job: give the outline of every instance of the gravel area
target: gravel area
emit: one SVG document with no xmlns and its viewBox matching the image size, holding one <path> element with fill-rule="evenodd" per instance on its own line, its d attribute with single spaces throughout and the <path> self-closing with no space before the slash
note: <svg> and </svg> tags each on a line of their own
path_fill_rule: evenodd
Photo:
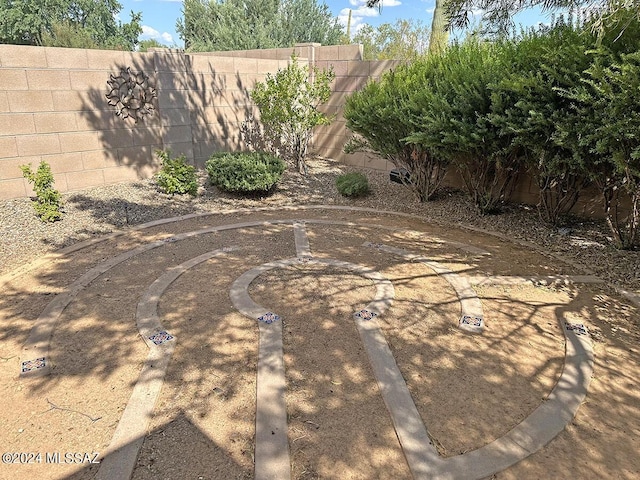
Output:
<svg viewBox="0 0 640 480">
<path fill-rule="evenodd" d="M 547 226 L 540 221 L 535 207 L 523 205 L 511 205 L 501 215 L 479 216 L 472 203 L 460 192 L 445 189 L 435 201 L 420 204 L 403 186 L 390 182 L 387 174 L 375 171 L 366 171 L 373 193 L 366 198 L 353 200 L 342 197 L 336 190 L 335 179 L 338 174 L 356 169 L 326 160 L 313 160 L 309 162 L 310 173 L 306 178 L 287 170 L 273 194 L 265 198 L 243 198 L 221 192 L 211 186 L 202 187 L 197 197 L 170 196 L 160 192 L 152 180 L 148 180 L 107 186 L 63 194 L 65 216 L 62 221 L 49 224 L 42 223 L 35 215 L 29 199 L 0 201 L 0 275 L 44 254 L 83 240 L 158 219 L 199 212 L 217 212 L 237 208 L 313 204 L 337 204 L 366 207 L 417 214 L 430 221 L 446 225 L 462 224 L 498 232 L 511 238 L 531 242 L 547 252 L 561 255 L 609 282 L 640 294 L 640 251 L 618 251 L 610 245 L 607 239 L 608 232 L 603 222 L 575 218 L 567 228 L 555 229 Z M 207 184 L 202 173 L 202 185 Z"/>
</svg>

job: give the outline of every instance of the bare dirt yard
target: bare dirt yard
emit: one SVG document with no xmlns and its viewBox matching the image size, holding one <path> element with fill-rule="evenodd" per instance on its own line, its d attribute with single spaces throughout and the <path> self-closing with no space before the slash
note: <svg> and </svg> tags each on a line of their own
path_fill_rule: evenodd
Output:
<svg viewBox="0 0 640 480">
<path fill-rule="evenodd" d="M 591 259 L 638 261 L 637 251 L 624 256 L 605 247 L 572 248 L 553 230 L 522 236 L 523 225 L 501 228 L 501 221 L 454 214 L 466 204 L 456 195 L 436 201 L 430 214 L 395 190 L 405 205 L 386 204 L 390 186 L 371 172 L 375 195 L 367 200 L 345 201 L 326 185 L 327 197 L 311 179 L 306 192 L 293 194 L 294 181 L 286 179 L 273 198 L 244 202 L 212 193 L 216 200 L 177 200 L 179 207 L 129 211 L 139 222 L 196 212 L 190 216 L 143 227 L 121 224 L 112 198 L 110 222 L 75 230 L 47 247 L 32 239 L 47 256 L 14 256 L 5 245 L 6 268 L 0 269 L 0 413 L 1 479 L 63 479 L 122 478 L 108 463 L 121 452 L 132 452 L 131 479 L 251 479 L 272 467 L 257 447 L 256 412 L 272 409 L 257 392 L 267 327 L 281 328 L 286 440 L 290 477 L 297 479 L 398 479 L 418 477 L 385 392 L 362 332 L 362 324 L 378 332 L 391 354 L 442 468 L 499 441 L 524 424 L 534 438 L 537 425 L 527 426 L 541 406 L 553 404 L 571 366 L 568 325 L 585 325 L 593 355 L 576 360 L 592 368 L 590 378 L 576 380 L 586 388 L 586 395 L 560 399 L 558 405 L 570 412 L 572 399 L 579 398 L 576 409 L 548 443 L 487 477 L 504 480 L 534 478 L 633 479 L 640 477 L 640 308 L 615 287 L 638 293 L 637 267 L 614 267 L 609 274 Z M 241 313 L 232 299 L 237 280 L 255 268 L 262 268 L 245 290 L 254 303 L 279 317 L 269 324 Z M 353 316 L 380 295 L 380 284 L 362 271 L 373 272 L 394 288 L 387 307 L 369 323 Z M 473 334 L 458 327 L 470 298 L 481 305 L 484 330 Z M 146 329 L 151 322 L 163 328 L 156 358 Z M 331 164 L 311 163 L 319 182 L 336 176 Z M 456 478 L 484 478 L 473 466 Z M 513 211 L 505 215 L 528 222 L 527 210 Z M 570 234 L 584 240 L 591 223 Z M 152 186 L 129 187 L 151 196 Z M 449 223 L 446 219 L 446 201 L 454 206 Z M 68 195 L 69 215 L 73 215 L 74 196 Z M 499 231 L 499 237 L 477 228 Z"/>
</svg>

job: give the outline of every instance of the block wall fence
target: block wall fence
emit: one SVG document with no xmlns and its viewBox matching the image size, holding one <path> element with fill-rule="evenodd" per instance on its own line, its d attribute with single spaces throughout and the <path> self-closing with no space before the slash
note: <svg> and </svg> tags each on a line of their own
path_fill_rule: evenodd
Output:
<svg viewBox="0 0 640 480">
<path fill-rule="evenodd" d="M 147 53 L 9 45 L 0 45 L 0 200 L 34 195 L 31 187 L 22 176 L 19 166 L 30 163 L 36 168 L 42 159 L 50 163 L 55 179 L 55 187 L 62 192 L 151 177 L 160 167 L 154 150 L 170 148 L 175 155 L 184 154 L 191 163 L 201 167 L 214 151 L 245 149 L 240 134 L 241 123 L 249 117 L 258 117 L 258 112 L 250 98 L 250 93 L 256 83 L 264 80 L 266 75 L 286 66 L 295 51 L 299 61 L 323 69 L 332 68 L 336 75 L 329 100 L 322 110 L 336 116 L 332 124 L 316 129 L 312 145 L 313 153 L 350 165 L 386 171 L 394 166 L 384 159 L 370 154 L 344 154 L 342 149 L 350 135 L 342 115 L 347 96 L 401 63 L 397 61 L 362 61 L 362 45 L 322 46 L 318 44 L 299 44 L 292 48 L 222 52 L 190 53 L 168 49 L 156 49 Z M 154 115 L 138 123 L 115 116 L 115 109 L 107 104 L 108 76 L 128 67 L 134 72 L 145 72 L 158 94 Z M 527 203 L 537 203 L 537 187 L 531 179 L 523 178 L 516 191 L 515 200 Z M 575 213 L 602 216 L 596 193 L 586 196 L 575 209 Z M 460 186 L 460 179 L 450 172 L 447 181 L 450 186 Z"/>
<path fill-rule="evenodd" d="M 266 75 L 286 66 L 294 50 L 300 61 L 326 68 L 332 66 L 337 75 L 332 88 L 333 94 L 325 109 L 338 115 L 333 125 L 319 129 L 314 140 L 314 153 L 350 163 L 386 170 L 387 162 L 383 160 L 365 160 L 364 155 L 346 155 L 341 152 L 347 135 L 340 113 L 346 96 L 399 62 L 363 62 L 360 45 L 329 46 L 323 47 L 318 44 L 302 44 L 292 48 L 204 54 L 187 54 L 177 50 L 160 49 L 147 53 L 6 45 L 0 45 L 0 200 L 34 195 L 31 188 L 23 177 L 18 165 L 31 163 L 36 168 L 42 159 L 51 164 L 56 188 L 63 192 L 149 177 L 157 171 L 158 163 L 154 150 L 170 148 L 174 154 L 185 154 L 189 161 L 201 167 L 214 151 L 243 149 L 239 125 L 250 116 L 259 117 L 250 97 L 250 93 L 256 83 L 265 79 Z M 116 116 L 114 108 L 107 104 L 109 74 L 119 75 L 121 68 L 147 74 L 158 95 L 155 114 L 139 123 Z"/>
</svg>

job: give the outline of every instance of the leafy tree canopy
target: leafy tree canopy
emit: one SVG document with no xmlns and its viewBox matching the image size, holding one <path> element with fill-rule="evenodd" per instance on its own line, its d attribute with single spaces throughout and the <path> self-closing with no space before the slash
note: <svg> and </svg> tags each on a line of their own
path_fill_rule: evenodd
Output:
<svg viewBox="0 0 640 480">
<path fill-rule="evenodd" d="M 406 60 L 412 59 L 421 54 L 426 52 L 428 44 L 429 30 L 422 22 L 414 20 L 405 20 L 399 19 L 393 24 L 385 23 L 376 28 L 366 24 L 362 27 L 354 37 L 353 42 L 363 44 L 364 60 L 383 60 L 387 59 Z"/>
<path fill-rule="evenodd" d="M 482 11 L 481 19 L 485 30 L 497 33 L 507 33 L 513 26 L 512 18 L 515 14 L 528 9 L 539 7 L 545 12 L 581 12 L 586 16 L 595 18 L 591 26 L 602 31 L 606 23 L 611 23 L 609 18 L 621 10 L 638 12 L 636 17 L 640 18 L 640 0 L 437 0 L 434 18 L 439 13 L 443 14 L 448 28 L 467 27 L 474 12 Z M 367 6 L 382 9 L 383 0 L 367 0 Z M 432 28 L 434 32 L 438 30 L 432 24 Z"/>
<path fill-rule="evenodd" d="M 131 22 L 125 23 L 116 20 L 116 16 L 123 7 L 117 0 L 0 0 L 0 43 L 90 48 L 99 48 L 133 50 L 138 42 L 138 35 L 142 33 L 140 13 L 131 12 Z"/>
<path fill-rule="evenodd" d="M 154 39 L 146 39 L 140 41 L 138 47 L 138 51 L 142 52 L 146 52 L 151 48 L 167 48 L 167 45 L 163 44 L 158 41 Z"/>
<path fill-rule="evenodd" d="M 640 0 L 447 0 L 447 12 L 450 27 L 462 27 L 466 26 L 473 11 L 483 10 L 482 20 L 488 30 L 498 33 L 506 33 L 513 25 L 512 16 L 522 11 L 536 7 L 540 8 L 545 12 L 580 12 L 582 16 L 595 19 L 591 22 L 593 28 L 602 31 L 606 24 L 610 24 L 611 17 L 622 11 L 635 11 L 640 19 Z"/>
<path fill-rule="evenodd" d="M 178 20 L 177 30 L 184 41 L 186 49 L 192 51 L 218 51 L 286 47 L 292 46 L 296 43 L 316 42 L 325 45 L 339 44 L 343 34 L 342 28 L 325 3 L 320 5 L 316 0 L 183 0 L 183 18 Z"/>
</svg>

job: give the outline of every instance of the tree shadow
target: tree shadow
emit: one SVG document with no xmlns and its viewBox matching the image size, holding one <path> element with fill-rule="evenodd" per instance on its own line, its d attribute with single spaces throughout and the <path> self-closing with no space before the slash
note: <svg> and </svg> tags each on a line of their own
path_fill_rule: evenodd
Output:
<svg viewBox="0 0 640 480">
<path fill-rule="evenodd" d="M 212 475 L 202 459 L 211 456 L 221 466 L 217 477 L 250 476 L 254 399 L 246 401 L 255 386 L 258 328 L 255 320 L 243 318 L 228 302 L 229 284 L 247 269 L 276 259 L 296 256 L 291 228 L 276 226 L 202 236 L 164 245 L 118 264 L 85 287 L 63 313 L 54 333 L 53 351 L 56 367 L 49 377 L 7 382 L 22 387 L 24 394 L 7 388 L 5 398 L 9 409 L 24 398 L 38 409 L 45 399 L 104 419 L 87 426 L 71 415 L 64 417 L 72 432 L 48 432 L 48 425 L 19 409 L 3 413 L 8 418 L 18 417 L 27 430 L 43 428 L 29 446 L 55 440 L 67 450 L 80 449 L 88 440 L 93 444 L 107 444 L 148 352 L 135 327 L 136 305 L 144 290 L 164 271 L 201 253 L 236 243 L 242 248 L 185 273 L 162 296 L 159 313 L 164 326 L 179 339 L 154 416 L 157 425 L 146 438 L 134 478 L 152 478 L 165 468 L 170 478 L 184 478 L 194 472 L 188 465 Z M 594 406 L 583 405 L 576 420 L 533 462 L 516 467 L 535 474 L 554 445 L 579 445 L 582 441 L 601 452 L 586 463 L 578 456 L 564 455 L 555 466 L 560 479 L 578 470 L 583 478 L 595 478 L 606 465 L 612 475 L 623 474 L 633 460 L 633 446 L 622 424 L 638 420 L 638 394 L 633 387 L 638 365 L 632 356 L 638 340 L 637 311 L 611 296 L 598 297 L 582 286 L 565 305 L 550 301 L 533 303 L 501 296 L 486 296 L 486 301 L 500 302 L 500 313 L 510 321 L 507 333 L 483 340 L 457 331 L 450 315 L 455 301 L 406 297 L 394 307 L 408 314 L 396 319 L 395 329 L 413 333 L 405 336 L 384 330 L 392 349 L 408 371 L 421 373 L 417 380 L 433 392 L 421 399 L 427 410 L 439 402 L 457 403 L 458 410 L 438 422 L 451 425 L 470 424 L 466 427 L 483 433 L 496 431 L 488 412 L 507 412 L 523 408 L 502 392 L 521 384 L 540 388 L 537 378 L 558 375 L 557 358 L 544 359 L 536 369 L 525 374 L 509 361 L 510 350 L 519 342 L 532 341 L 550 331 L 541 316 L 558 325 L 573 317 L 588 318 L 597 327 L 595 339 L 617 354 L 627 353 L 629 364 L 614 363 L 612 356 L 596 362 L 596 375 L 614 379 L 594 388 Z M 334 453 L 322 451 L 323 439 L 338 438 L 347 442 L 339 456 L 346 466 L 362 466 L 366 472 L 385 472 L 395 479 L 404 475 L 397 464 L 381 465 L 379 454 L 394 442 L 389 430 L 374 420 L 382 410 L 377 389 L 364 387 L 373 383 L 361 358 L 351 355 L 362 348 L 348 313 L 359 305 L 346 305 L 348 317 L 332 318 L 335 299 L 357 294 L 348 283 L 337 285 L 332 295 L 292 289 L 276 295 L 275 284 L 266 284 L 264 304 L 284 315 L 292 346 L 286 352 L 298 395 L 302 386 L 316 411 L 297 411 L 299 432 L 290 431 L 290 443 L 298 479 L 307 471 L 323 472 L 322 465 L 336 465 Z M 67 256 L 34 273 L 33 281 L 19 278 L 5 285 L 0 301 L 3 324 L 1 344 L 21 345 L 47 304 L 87 270 L 128 248 L 120 237 Z M 403 261 L 361 250 L 361 240 L 345 227 L 346 246 L 336 239 L 334 257 L 379 269 L 388 268 L 400 272 L 392 279 L 408 291 L 420 284 L 424 297 L 436 276 L 430 272 L 409 272 Z M 487 388 L 481 396 L 472 390 L 452 392 L 445 379 L 478 376 Z M 371 226 L 361 232 L 370 241 L 381 241 L 386 232 Z M 234 440 L 224 444 L 215 434 L 216 421 L 227 422 L 223 435 L 233 435 Z M 16 358 L 0 365 L 6 376 L 15 379 Z M 357 418 L 362 424 L 331 425 L 330 418 Z M 448 323 L 427 330 L 420 329 L 442 316 Z M 170 465 L 176 449 L 185 453 L 185 461 Z M 312 370 L 312 358 L 325 358 L 322 370 Z M 403 358 L 401 353 L 419 347 L 423 355 Z M 631 329 L 628 335 L 614 335 L 614 319 L 618 328 Z M 17 439 L 6 445 L 13 450 L 26 446 Z M 89 478 L 92 469 L 67 478 Z M 469 261 L 467 273 L 475 273 L 478 265 Z M 304 452 L 320 451 L 319 455 L 303 459 Z M 307 340 L 314 353 L 295 342 Z M 442 438 L 449 454 L 458 452 Z M 174 225 L 155 230 L 171 234 Z M 434 256 L 448 253 L 434 246 Z M 434 311 L 431 317 L 422 316 L 429 309 Z M 303 329 L 316 328 L 311 336 Z M 564 354 L 559 342 L 558 355 Z"/>
<path fill-rule="evenodd" d="M 166 478 L 211 478 L 211 472 L 220 472 L 217 478 L 240 479 L 247 479 L 252 478 L 252 471 L 234 461 L 225 448 L 211 439 L 209 435 L 193 423 L 186 412 L 181 412 L 178 416 L 162 425 L 155 428 L 144 437 L 144 442 L 139 455 L 136 468 L 131 478 L 135 480 Z M 94 478 L 100 465 L 95 464 L 63 478 L 67 480 L 82 480 Z M 136 438 L 131 443 L 140 440 Z"/>
<path fill-rule="evenodd" d="M 130 56 L 130 63 L 114 63 L 111 74 L 117 75 L 122 69 L 130 68 L 133 73 L 144 72 L 149 78 L 149 84 L 157 90 L 157 97 L 152 103 L 156 110 L 139 122 L 118 116 L 106 98 L 108 74 L 105 74 L 105 89 L 91 87 L 82 98 L 81 113 L 88 128 L 96 133 L 100 151 L 92 153 L 100 157 L 94 162 L 96 168 L 118 168 L 121 170 L 109 170 L 105 183 L 112 183 L 125 180 L 147 178 L 159 168 L 159 162 L 153 153 L 159 149 L 171 149 L 175 155 L 184 154 L 190 162 L 201 167 L 213 152 L 224 150 L 237 150 L 245 147 L 240 132 L 241 123 L 255 114 L 246 78 L 250 77 L 243 71 L 224 72 L 216 68 L 216 62 L 230 62 L 224 57 L 193 56 L 188 54 L 155 52 Z M 202 65 L 206 60 L 206 71 L 202 71 Z"/>
</svg>

